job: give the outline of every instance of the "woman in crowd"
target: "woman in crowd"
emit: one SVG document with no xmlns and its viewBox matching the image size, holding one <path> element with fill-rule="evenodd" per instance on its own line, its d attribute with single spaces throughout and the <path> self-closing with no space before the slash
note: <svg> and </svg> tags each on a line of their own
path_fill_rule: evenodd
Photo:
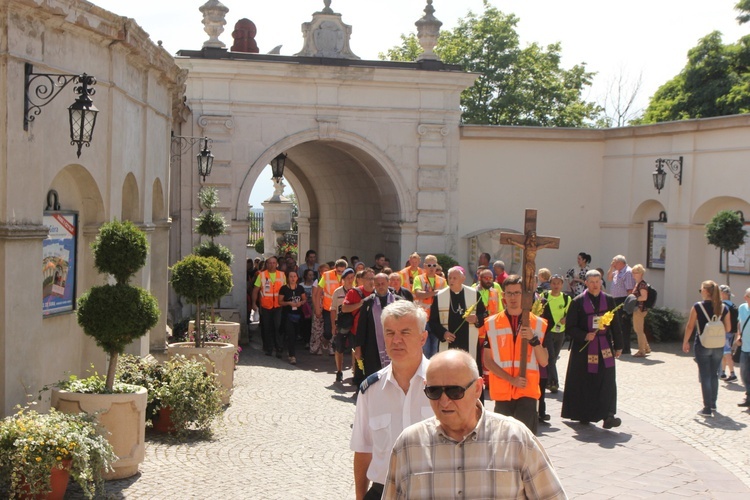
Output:
<svg viewBox="0 0 750 500">
<path fill-rule="evenodd" d="M 306 301 L 306 294 L 303 287 L 298 283 L 299 279 L 296 270 L 289 270 L 286 274 L 286 278 L 287 284 L 282 286 L 279 292 L 279 305 L 282 306 L 282 327 L 285 334 L 285 340 L 288 352 L 288 360 L 290 364 L 296 364 L 296 358 L 295 345 L 298 338 L 300 336 L 302 315 L 301 307 Z"/>
<path fill-rule="evenodd" d="M 329 352 L 330 342 L 324 339 L 323 334 L 324 332 L 323 317 L 316 317 L 313 313 L 312 318 L 311 333 L 309 349 L 311 354 L 316 354 L 321 355 L 325 352 Z M 319 275 L 321 276 L 326 272 L 330 270 L 331 266 L 327 263 L 321 263 L 319 266 Z M 322 301 L 322 293 L 318 300 Z M 313 287 L 318 286 L 316 282 Z M 313 306 L 313 312 L 315 309 Z"/>
<path fill-rule="evenodd" d="M 683 350 L 687 354 L 690 350 L 690 337 L 696 331 L 694 342 L 695 352 L 695 359 L 698 365 L 703 402 L 703 409 L 698 412 L 700 416 L 711 417 L 716 409 L 716 405 L 718 393 L 718 374 L 723 354 L 723 346 L 712 348 L 703 347 L 698 334 L 704 331 L 705 326 L 716 313 L 724 324 L 725 331 L 731 331 L 730 318 L 726 306 L 722 303 L 718 285 L 714 282 L 709 280 L 702 283 L 699 291 L 702 300 L 695 303 L 691 309 L 684 335 Z"/>
<path fill-rule="evenodd" d="M 303 281 L 300 285 L 304 288 L 307 299 L 306 303 L 307 312 L 305 312 L 303 305 L 303 317 L 301 327 L 301 333 L 305 344 L 305 348 L 309 348 L 311 335 L 313 303 L 312 301 L 313 291 L 313 287 L 316 286 L 315 273 L 313 270 L 308 268 L 303 272 Z"/>
<path fill-rule="evenodd" d="M 585 291 L 586 287 L 585 284 L 586 274 L 589 270 L 588 265 L 591 261 L 591 256 L 584 252 L 580 252 L 577 257 L 578 269 L 571 269 L 566 273 L 569 280 L 570 291 L 574 297 Z"/>
<path fill-rule="evenodd" d="M 648 296 L 648 284 L 643 279 L 645 273 L 645 269 L 640 263 L 632 267 L 632 275 L 636 283 L 635 287 L 632 292 L 638 302 L 637 308 L 633 311 L 633 328 L 636 332 L 638 344 L 638 351 L 632 356 L 637 357 L 644 357 L 652 352 L 645 334 L 644 327 L 645 318 L 647 314 L 646 303 Z"/>
<path fill-rule="evenodd" d="M 745 303 L 741 304 L 739 308 L 738 336 L 735 342 L 737 348 L 741 349 L 740 360 L 740 373 L 743 384 L 745 388 L 745 400 L 737 405 L 746 408 L 750 407 L 750 287 L 745 292 L 744 297 Z"/>
</svg>

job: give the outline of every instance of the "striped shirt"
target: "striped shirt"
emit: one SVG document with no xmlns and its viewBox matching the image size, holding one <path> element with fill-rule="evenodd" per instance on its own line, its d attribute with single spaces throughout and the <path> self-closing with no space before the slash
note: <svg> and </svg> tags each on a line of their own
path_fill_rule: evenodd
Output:
<svg viewBox="0 0 750 500">
<path fill-rule="evenodd" d="M 523 498 L 546 499 L 567 499 L 566 495 L 554 469 L 540 443 L 523 424 L 512 418 L 486 411 L 480 403 L 481 415 L 475 429 L 458 443 L 446 435 L 435 417 L 408 427 L 398 438 L 393 446 L 383 499 L 451 499 L 455 498 L 478 499 L 512 499 Z"/>
</svg>

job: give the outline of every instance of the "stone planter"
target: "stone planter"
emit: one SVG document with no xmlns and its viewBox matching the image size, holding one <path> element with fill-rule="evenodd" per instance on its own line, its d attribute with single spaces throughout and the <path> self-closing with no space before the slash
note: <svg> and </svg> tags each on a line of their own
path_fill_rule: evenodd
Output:
<svg viewBox="0 0 750 500">
<path fill-rule="evenodd" d="M 56 388 L 52 388 L 52 398 L 51 403 L 54 408 L 65 413 L 78 413 L 97 414 L 97 420 L 110 434 L 106 436 L 118 459 L 113 465 L 114 471 L 103 475 L 106 480 L 120 479 L 132 476 L 138 473 L 139 464 L 145 460 L 145 431 L 147 396 L 147 390 L 140 386 L 137 392 L 121 394 L 87 394 L 70 392 Z"/>
<path fill-rule="evenodd" d="M 222 398 L 222 404 L 229 404 L 232 392 L 234 369 L 235 365 L 234 358 L 236 347 L 231 343 L 210 342 L 204 343 L 205 347 L 200 348 L 196 348 L 194 342 L 181 342 L 179 343 L 173 343 L 168 345 L 168 354 L 170 358 L 177 354 L 182 355 L 190 359 L 194 359 L 200 356 L 206 358 L 211 362 L 206 364 L 207 371 L 210 373 L 216 372 L 220 383 L 224 391 Z"/>
<path fill-rule="evenodd" d="M 229 339 L 225 342 L 232 343 L 235 347 L 239 347 L 240 324 L 235 322 L 223 321 L 214 322 L 208 323 L 208 327 L 215 327 L 221 336 Z M 193 320 L 189 322 L 188 332 L 191 333 L 195 330 L 195 321 Z"/>
</svg>

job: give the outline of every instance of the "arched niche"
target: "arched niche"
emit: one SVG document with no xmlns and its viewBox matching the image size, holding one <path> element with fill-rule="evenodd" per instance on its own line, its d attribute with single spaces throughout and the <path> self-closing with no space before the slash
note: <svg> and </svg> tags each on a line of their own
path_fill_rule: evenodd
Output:
<svg viewBox="0 0 750 500">
<path fill-rule="evenodd" d="M 141 221 L 140 212 L 139 192 L 137 182 L 134 175 L 132 173 L 128 173 L 123 183 L 122 189 L 121 208 L 121 220 L 128 220 L 133 222 L 137 222 Z"/>
<path fill-rule="evenodd" d="M 152 188 L 152 203 L 151 218 L 152 222 L 162 221 L 167 219 L 167 215 L 164 191 L 160 179 L 156 178 L 154 181 Z"/>
</svg>

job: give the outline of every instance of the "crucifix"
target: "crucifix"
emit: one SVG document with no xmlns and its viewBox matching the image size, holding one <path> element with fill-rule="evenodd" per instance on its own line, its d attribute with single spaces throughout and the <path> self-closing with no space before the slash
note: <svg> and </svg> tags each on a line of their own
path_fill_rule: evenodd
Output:
<svg viewBox="0 0 750 500">
<path fill-rule="evenodd" d="M 524 234 L 501 232 L 500 237 L 500 243 L 513 245 L 523 249 L 523 261 L 522 274 L 523 280 L 522 311 L 521 320 L 524 327 L 529 327 L 529 314 L 533 304 L 536 287 L 536 269 L 535 260 L 537 251 L 544 248 L 558 249 L 560 240 L 556 237 L 540 236 L 536 234 L 537 209 L 526 209 L 525 213 Z M 525 377 L 526 373 L 528 346 L 528 341 L 524 338 L 521 345 L 520 376 Z"/>
</svg>

